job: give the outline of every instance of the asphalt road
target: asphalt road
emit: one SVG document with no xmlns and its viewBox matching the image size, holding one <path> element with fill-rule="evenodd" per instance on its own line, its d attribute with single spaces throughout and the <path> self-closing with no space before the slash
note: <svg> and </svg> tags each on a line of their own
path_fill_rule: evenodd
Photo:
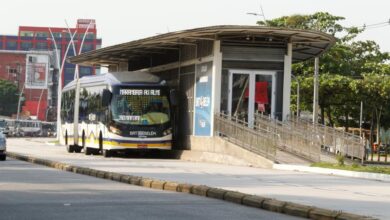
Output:
<svg viewBox="0 0 390 220">
<path fill-rule="evenodd" d="M 86 176 L 62 171 L 15 160 L 11 159 L 0 163 L 0 219 L 4 220 L 9 219 L 108 219 L 194 219 L 270 219 L 299 219 L 297 218 L 253 208 L 238 205 L 213 199 L 179 193 L 149 189 Z"/>
<path fill-rule="evenodd" d="M 95 169 L 153 178 L 164 180 L 204 185 L 238 191 L 250 194 L 255 194 L 286 201 L 336 210 L 340 210 L 363 215 L 367 215 L 382 219 L 390 219 L 390 183 L 363 179 L 334 176 L 290 171 L 233 166 L 218 164 L 189 162 L 180 160 L 164 159 L 120 158 L 104 158 L 100 156 L 86 156 L 82 154 L 66 154 L 64 146 L 50 146 L 46 144 L 47 139 L 8 139 L 8 150 L 14 152 L 66 163 Z"/>
</svg>

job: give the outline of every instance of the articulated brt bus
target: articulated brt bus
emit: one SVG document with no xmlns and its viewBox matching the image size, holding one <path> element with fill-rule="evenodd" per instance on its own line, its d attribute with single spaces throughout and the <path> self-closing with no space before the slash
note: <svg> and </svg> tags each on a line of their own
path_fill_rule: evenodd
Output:
<svg viewBox="0 0 390 220">
<path fill-rule="evenodd" d="M 106 157 L 112 156 L 112 152 L 133 149 L 151 149 L 170 150 L 172 145 L 172 133 L 171 106 L 175 101 L 174 95 L 160 78 L 151 74 L 143 72 L 119 72 L 117 73 L 111 73 L 95 76 L 87 76 L 71 82 L 65 86 L 62 93 L 61 112 L 61 143 L 67 145 L 67 152 L 80 152 L 83 150 L 85 154 L 102 154 Z"/>
</svg>

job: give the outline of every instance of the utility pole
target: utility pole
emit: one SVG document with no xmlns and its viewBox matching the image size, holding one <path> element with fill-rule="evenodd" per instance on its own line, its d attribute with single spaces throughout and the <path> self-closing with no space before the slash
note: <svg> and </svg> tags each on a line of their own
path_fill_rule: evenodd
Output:
<svg viewBox="0 0 390 220">
<path fill-rule="evenodd" d="M 362 137 L 362 127 L 363 113 L 363 101 L 361 101 L 360 110 L 360 124 L 359 122 L 360 126 L 360 137 Z"/>
<path fill-rule="evenodd" d="M 314 84 L 313 101 L 313 124 L 316 124 L 318 121 L 318 101 L 319 95 L 318 97 L 319 89 L 319 57 L 315 57 L 315 62 L 314 79 Z"/>
<path fill-rule="evenodd" d="M 21 101 L 25 86 L 25 84 L 23 84 L 22 91 L 20 92 L 18 101 L 17 114 L 16 119 L 19 120 L 20 110 Z"/>
</svg>

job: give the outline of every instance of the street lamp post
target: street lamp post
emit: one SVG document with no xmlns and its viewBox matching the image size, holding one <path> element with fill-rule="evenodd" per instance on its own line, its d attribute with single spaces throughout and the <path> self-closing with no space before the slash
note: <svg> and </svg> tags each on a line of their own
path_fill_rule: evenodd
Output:
<svg viewBox="0 0 390 220">
<path fill-rule="evenodd" d="M 51 35 L 51 40 L 53 41 L 55 49 L 56 55 L 57 67 L 60 68 L 58 75 L 58 79 L 57 100 L 57 140 L 60 140 L 61 127 L 60 125 L 61 121 L 60 118 L 61 111 L 61 107 L 62 81 L 62 75 L 65 64 L 65 60 L 69 50 L 72 43 L 73 47 L 73 50 L 75 55 L 77 55 L 74 43 L 74 38 L 77 33 L 77 30 L 72 34 L 70 29 L 65 19 L 65 22 L 68 27 L 68 31 L 71 39 L 67 46 L 62 62 L 60 61 L 60 57 L 58 53 L 57 43 L 53 34 L 51 28 L 49 28 L 49 31 Z M 91 24 L 93 24 L 92 20 L 87 28 L 82 41 L 79 52 L 80 53 L 86 34 L 89 29 Z M 79 78 L 78 77 L 78 67 L 76 64 L 75 73 L 75 77 Z"/>
<path fill-rule="evenodd" d="M 74 108 L 74 130 L 78 130 L 78 124 L 79 106 L 80 86 L 78 82 L 79 78 L 79 68 L 77 63 L 75 67 L 74 79 L 76 83 L 75 103 Z M 71 42 L 73 46 L 74 55 L 78 55 L 81 53 L 84 41 L 87 33 L 92 23 L 93 23 L 92 20 L 91 20 L 86 29 L 84 33 L 83 37 L 78 53 L 76 53 L 76 49 L 73 38 L 72 37 Z M 74 135 L 75 144 L 78 144 L 78 132 L 75 132 Z M 71 33 L 71 32 L 68 24 L 66 20 L 65 20 L 69 33 L 70 35 Z"/>
<path fill-rule="evenodd" d="M 263 18 L 265 25 L 267 22 L 263 9 L 261 5 L 260 4 L 260 9 L 261 13 L 251 12 L 245 13 L 248 15 L 258 16 Z"/>
<path fill-rule="evenodd" d="M 62 83 L 62 74 L 65 62 L 66 57 L 70 47 L 70 42 L 69 42 L 64 55 L 62 62 L 60 62 L 60 58 L 58 52 L 57 44 L 53 34 L 51 30 L 51 28 L 49 28 L 49 31 L 51 35 L 51 40 L 53 41 L 55 49 L 57 64 L 57 68 L 60 68 L 58 75 L 58 80 L 57 99 L 57 140 L 60 140 L 60 130 L 61 128 L 60 123 L 61 103 Z M 76 32 L 72 35 L 69 36 L 71 36 L 71 40 L 73 41 L 73 37 L 76 35 L 77 31 L 74 31 Z"/>
<path fill-rule="evenodd" d="M 80 44 L 79 50 L 76 54 L 76 48 L 74 42 L 76 42 L 72 39 L 71 38 L 71 42 L 73 46 L 73 50 L 75 55 L 80 55 L 82 50 L 85 39 L 88 32 L 92 24 L 93 26 L 94 22 L 91 20 L 86 29 L 83 35 L 83 36 L 82 40 Z M 79 77 L 79 68 L 78 64 L 76 64 L 75 69 L 74 79 L 78 79 Z M 68 24 L 66 20 L 65 21 L 69 34 L 71 34 L 71 31 Z"/>
</svg>

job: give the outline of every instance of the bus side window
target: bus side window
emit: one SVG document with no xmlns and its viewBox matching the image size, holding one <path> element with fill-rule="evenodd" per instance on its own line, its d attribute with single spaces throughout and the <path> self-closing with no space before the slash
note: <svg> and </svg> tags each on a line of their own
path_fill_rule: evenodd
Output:
<svg viewBox="0 0 390 220">
<path fill-rule="evenodd" d="M 82 89 L 80 96 L 79 107 L 79 120 L 80 122 L 88 120 L 87 108 L 88 104 L 87 99 L 88 93 L 86 89 Z"/>
</svg>

